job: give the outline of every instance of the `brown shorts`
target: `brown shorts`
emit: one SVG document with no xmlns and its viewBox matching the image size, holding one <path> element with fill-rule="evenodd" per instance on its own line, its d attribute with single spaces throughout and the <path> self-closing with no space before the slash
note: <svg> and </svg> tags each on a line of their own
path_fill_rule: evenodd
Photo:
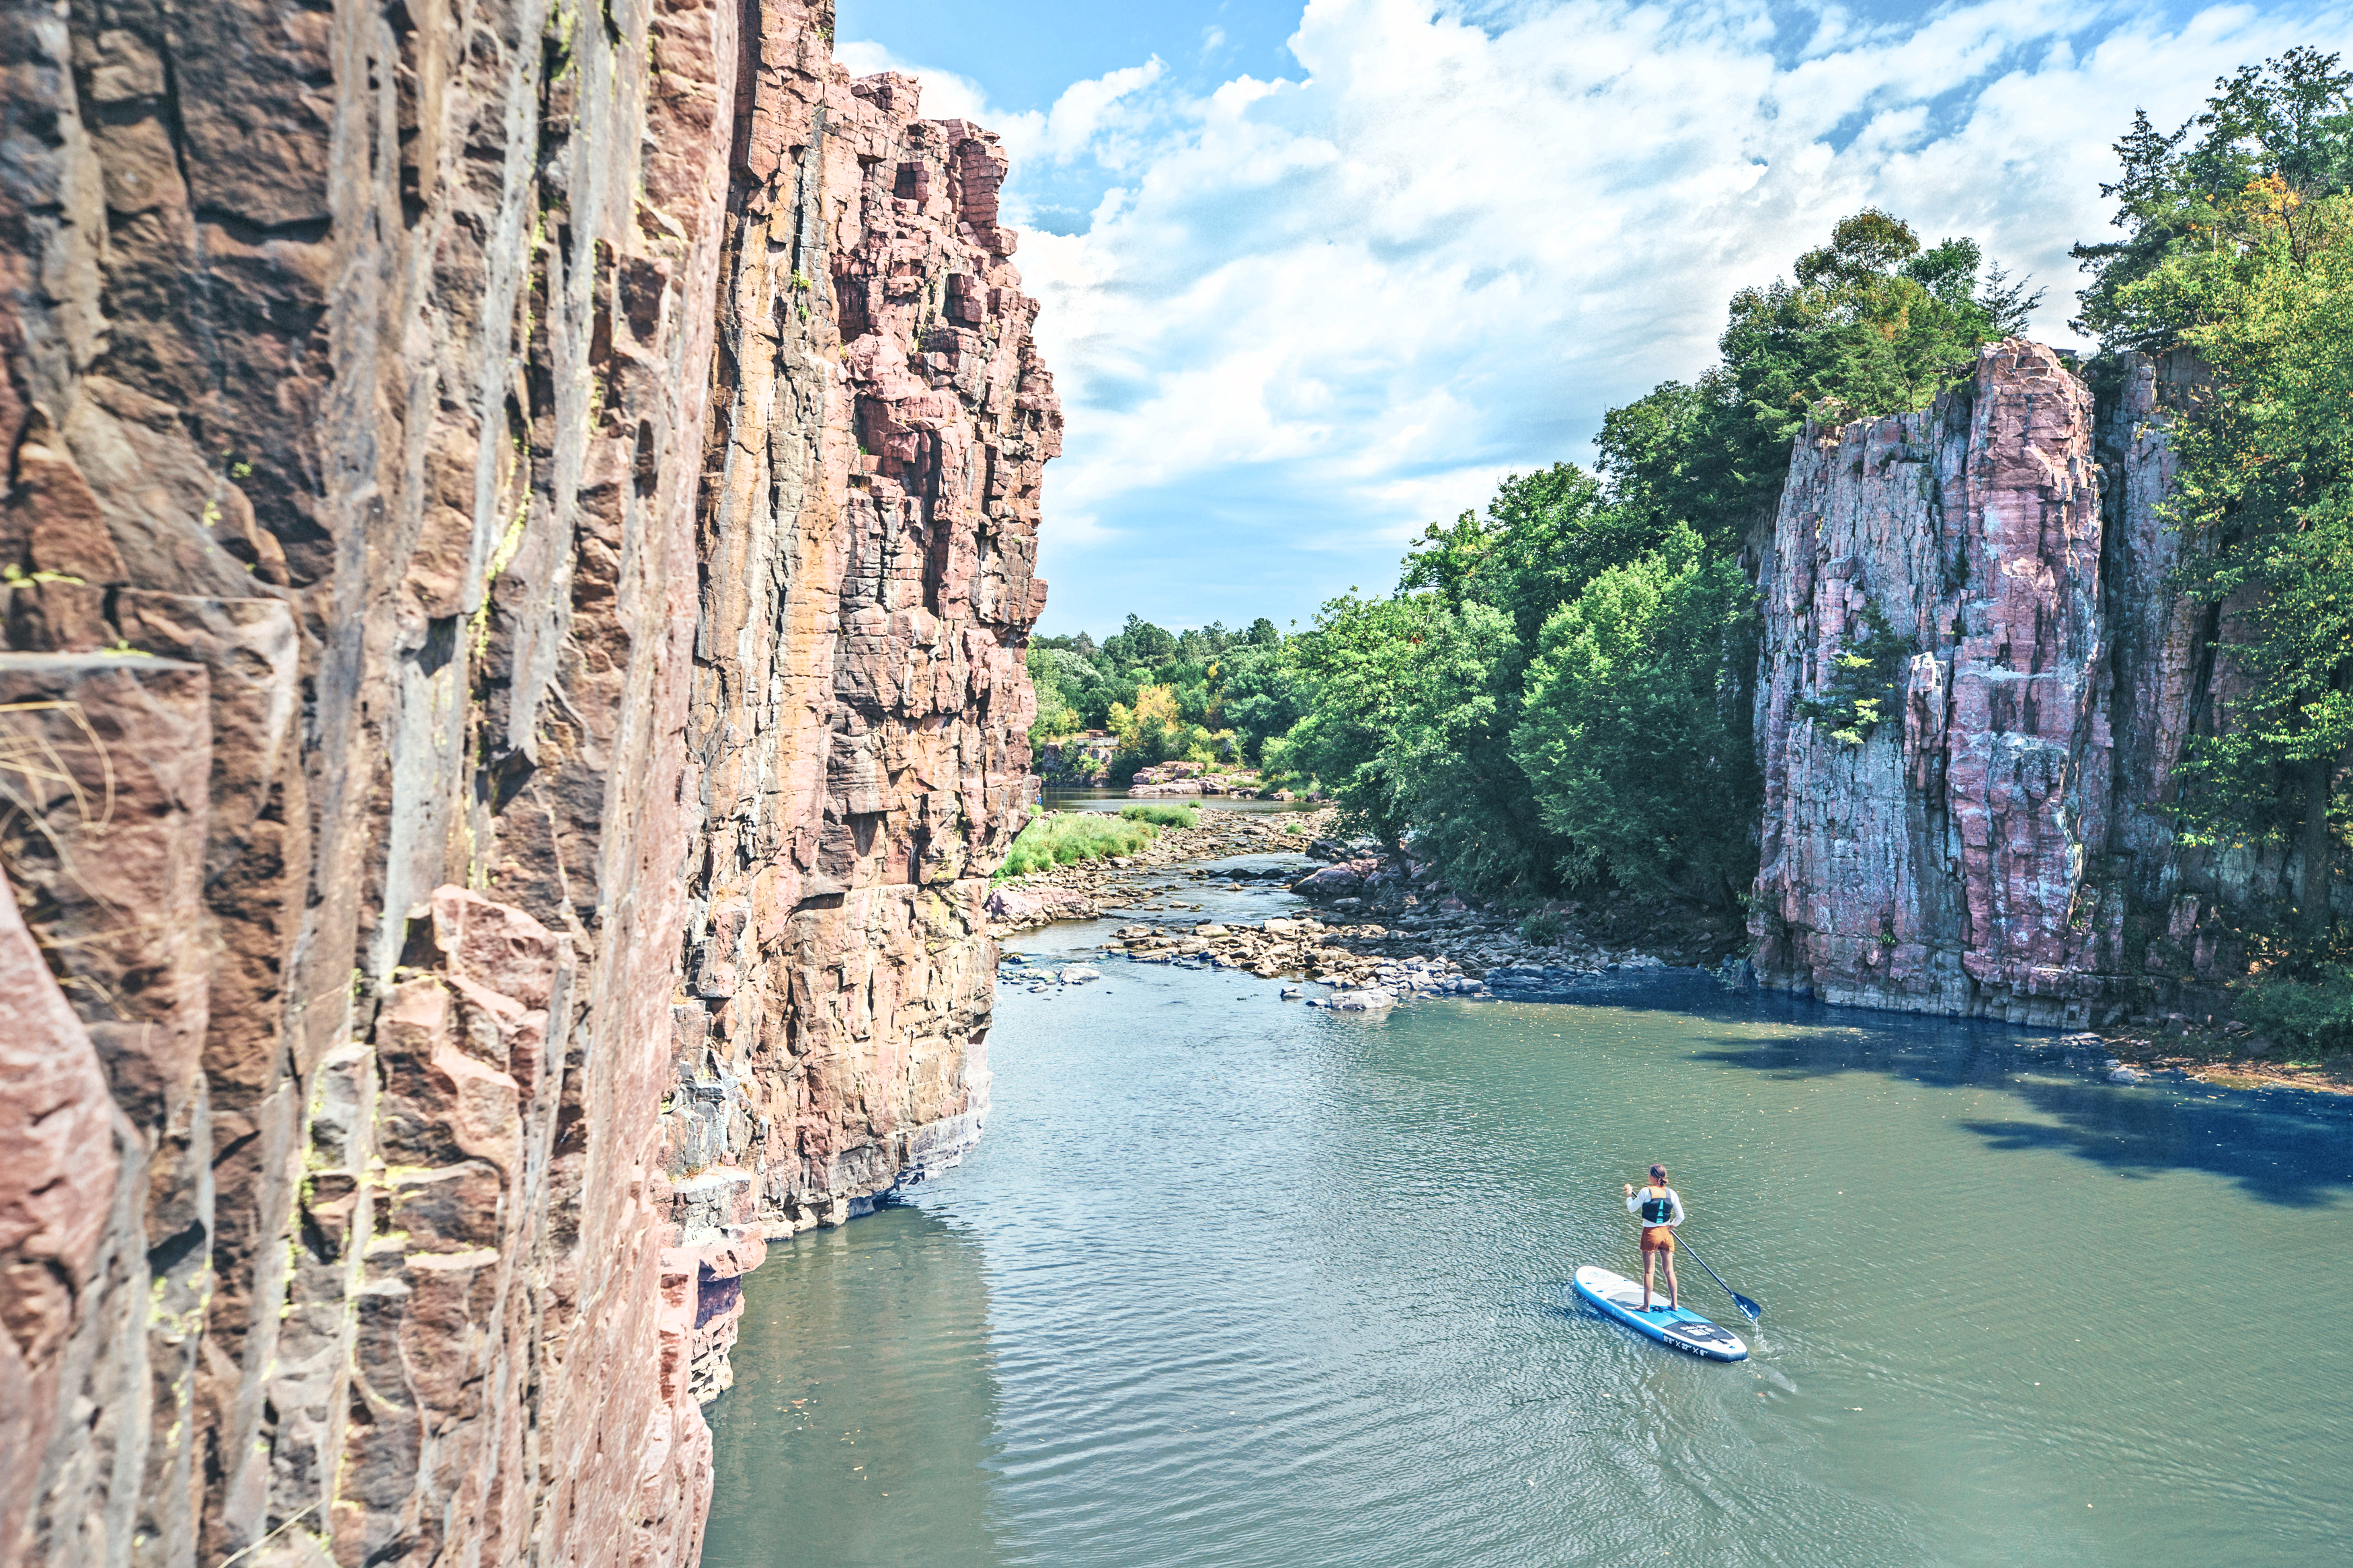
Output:
<svg viewBox="0 0 2353 1568">
<path fill-rule="evenodd" d="M 1671 1228 L 1666 1226 L 1652 1226 L 1643 1228 L 1641 1237 L 1641 1247 L 1643 1253 L 1661 1252 L 1672 1255 L 1674 1250 L 1674 1240 Z"/>
</svg>

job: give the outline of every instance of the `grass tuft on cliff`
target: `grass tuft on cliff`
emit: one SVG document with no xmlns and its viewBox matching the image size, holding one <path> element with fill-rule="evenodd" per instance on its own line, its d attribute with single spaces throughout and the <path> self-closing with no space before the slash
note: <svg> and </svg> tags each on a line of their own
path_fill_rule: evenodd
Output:
<svg viewBox="0 0 2353 1568">
<path fill-rule="evenodd" d="M 1151 842 L 1158 829 L 1150 823 L 1085 811 L 1047 814 L 1033 820 L 1018 837 L 997 875 L 999 879 L 1020 876 L 1089 860 L 1134 853 Z"/>
<path fill-rule="evenodd" d="M 1192 828 L 1198 824 L 1198 809 L 1188 805 L 1167 804 L 1139 804 L 1124 806 L 1119 815 L 1124 819 L 1154 826 Z"/>
</svg>

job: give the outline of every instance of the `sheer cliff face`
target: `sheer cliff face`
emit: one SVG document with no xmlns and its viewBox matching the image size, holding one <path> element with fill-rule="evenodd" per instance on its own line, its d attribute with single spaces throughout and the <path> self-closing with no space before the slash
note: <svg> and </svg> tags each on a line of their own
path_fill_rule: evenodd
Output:
<svg viewBox="0 0 2353 1568">
<path fill-rule="evenodd" d="M 979 1133 L 988 1101 L 984 1045 L 996 961 L 982 907 L 987 879 L 1024 820 L 1033 700 L 1019 650 L 1044 599 L 1033 570 L 1041 464 L 1059 448 L 1060 412 L 1029 333 L 1035 311 L 1008 260 L 1016 237 L 996 221 L 1007 161 L 993 136 L 964 122 L 918 120 L 913 82 L 892 75 L 849 82 L 807 31 L 764 37 L 738 177 L 738 226 L 723 288 L 722 387 L 705 465 L 704 599 L 688 738 L 700 804 L 684 998 L 673 1009 L 678 1057 L 662 1118 L 674 1289 L 697 1302 L 690 1353 L 698 1394 L 723 1388 L 740 1302 L 734 1279 L 770 1238 L 865 1211 L 877 1191 L 953 1165 Z"/>
<path fill-rule="evenodd" d="M 1982 350 L 1973 382 L 1923 413 L 1823 430 L 1799 441 L 1760 574 L 1766 626 L 1757 698 L 1767 793 L 1753 931 L 1758 972 L 1768 984 L 1810 988 L 1827 1001 L 2077 1026 L 2180 1004 L 2213 1006 L 2202 987 L 2243 968 L 2234 921 L 2277 892 L 2283 868 L 2251 858 L 2221 864 L 2175 844 L 2165 815 L 2173 764 L 2236 680 L 2202 614 L 2169 591 L 2177 542 L 2158 511 L 2170 480 L 2160 390 L 2183 370 L 2135 357 L 2105 405 L 2048 348 L 2014 339 Z M 1835 696 L 1836 660 L 1871 640 L 1877 621 L 1905 646 L 1883 721 L 1858 744 L 1801 707 Z"/>
<path fill-rule="evenodd" d="M 364 1562 L 692 1562 L 710 1482 L 701 1392 L 720 1384 L 740 1274 L 768 1236 L 843 1216 L 879 1188 L 955 1158 L 985 1112 L 988 951 L 977 883 L 1019 822 L 1038 482 L 1060 426 L 994 203 L 1005 160 L 983 132 L 917 121 L 910 82 L 852 83 L 827 58 L 830 11 L 800 3 L 296 5 L 83 0 L 2 14 L 0 428 L 11 458 L 0 571 L 0 1557 L 29 1563 Z"/>
</svg>

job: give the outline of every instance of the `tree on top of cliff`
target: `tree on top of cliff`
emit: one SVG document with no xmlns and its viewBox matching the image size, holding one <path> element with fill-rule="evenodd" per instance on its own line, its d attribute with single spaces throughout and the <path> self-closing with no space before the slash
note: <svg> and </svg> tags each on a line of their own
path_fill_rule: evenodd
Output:
<svg viewBox="0 0 2353 1568">
<path fill-rule="evenodd" d="M 1719 362 L 1694 383 L 1664 382 L 1634 404 L 1609 411 L 1597 443 L 1610 497 L 1641 545 L 1621 561 L 1656 546 L 1679 521 L 1720 545 L 1737 537 L 1778 496 L 1792 441 L 1809 419 L 1835 421 L 1918 410 L 1970 370 L 1978 345 L 2021 331 L 2041 296 L 1997 268 L 1984 268 L 1981 247 L 1968 237 L 1952 237 L 1925 250 L 1909 225 L 1877 208 L 1840 220 L 1827 244 L 1799 257 L 1791 279 L 1742 289 L 1732 298 Z"/>
<path fill-rule="evenodd" d="M 2168 134 L 2157 130 L 2143 110 L 2114 148 L 2122 164 L 2119 178 L 2100 190 L 2119 203 L 2111 226 L 2126 232 L 2124 240 L 2074 246 L 2073 253 L 2092 279 L 2079 295 L 2081 314 L 2073 326 L 2098 337 L 2108 348 L 2160 351 L 2175 346 L 2191 322 L 2178 314 L 2189 299 L 2134 287 L 2184 258 L 2246 252 L 2266 222 L 2275 223 L 2292 249 L 2313 243 L 2320 202 L 2353 189 L 2353 73 L 2339 68 L 2339 56 L 2306 47 L 2219 79 L 2204 110 Z"/>
</svg>

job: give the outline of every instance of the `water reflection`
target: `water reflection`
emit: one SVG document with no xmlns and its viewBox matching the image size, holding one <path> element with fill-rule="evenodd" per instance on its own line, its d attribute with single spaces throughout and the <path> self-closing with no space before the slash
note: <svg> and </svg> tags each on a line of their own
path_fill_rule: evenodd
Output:
<svg viewBox="0 0 2353 1568">
<path fill-rule="evenodd" d="M 987 1287 L 978 1244 L 966 1229 L 911 1207 L 893 1207 L 846 1227 L 778 1246 L 745 1285 L 746 1308 L 733 1389 L 709 1413 L 715 1437 L 715 1494 L 702 1562 L 705 1568 L 795 1568 L 813 1564 L 993 1568 L 1004 1561 L 989 1521 L 987 1468 L 994 1451 L 996 1383 L 990 1369 Z"/>
</svg>

